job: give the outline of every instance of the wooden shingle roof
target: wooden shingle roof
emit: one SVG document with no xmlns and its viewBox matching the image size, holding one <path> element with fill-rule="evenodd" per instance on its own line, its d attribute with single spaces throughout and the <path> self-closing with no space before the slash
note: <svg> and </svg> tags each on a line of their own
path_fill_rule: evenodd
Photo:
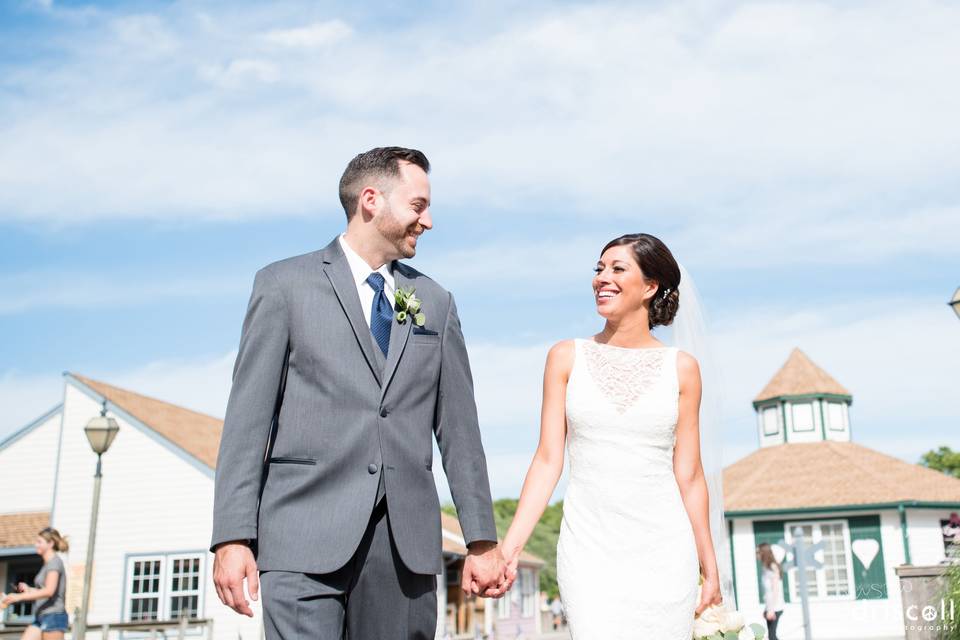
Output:
<svg viewBox="0 0 960 640">
<path fill-rule="evenodd" d="M 166 402 L 75 374 L 70 375 L 100 395 L 196 458 L 211 469 L 215 468 L 223 424 L 222 420 Z"/>
<path fill-rule="evenodd" d="M 817 365 L 799 348 L 795 348 L 791 353 L 787 361 L 768 383 L 753 402 L 759 402 L 777 397 L 816 394 L 828 394 L 846 396 L 851 396 L 850 392 L 825 371 Z"/>
<path fill-rule="evenodd" d="M 726 512 L 753 511 L 769 511 L 910 502 L 949 503 L 960 506 L 960 479 L 914 464 L 909 463 L 851 442 L 826 441 L 811 443 L 792 443 L 761 448 L 725 469 L 723 473 L 724 508 Z"/>
<path fill-rule="evenodd" d="M 50 524 L 50 514 L 46 512 L 25 512 L 20 513 L 0 515 L 0 548 L 9 548 L 28 547 L 33 545 L 39 532 Z"/>
</svg>

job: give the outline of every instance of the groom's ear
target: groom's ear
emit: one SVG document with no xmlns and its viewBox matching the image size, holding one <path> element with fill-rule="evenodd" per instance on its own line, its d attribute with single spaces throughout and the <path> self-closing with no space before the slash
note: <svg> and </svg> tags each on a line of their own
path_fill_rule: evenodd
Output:
<svg viewBox="0 0 960 640">
<path fill-rule="evenodd" d="M 371 185 L 363 188 L 360 192 L 357 203 L 358 213 L 363 216 L 363 220 L 368 220 L 375 216 L 380 210 L 384 201 L 385 196 L 381 191 Z"/>
</svg>

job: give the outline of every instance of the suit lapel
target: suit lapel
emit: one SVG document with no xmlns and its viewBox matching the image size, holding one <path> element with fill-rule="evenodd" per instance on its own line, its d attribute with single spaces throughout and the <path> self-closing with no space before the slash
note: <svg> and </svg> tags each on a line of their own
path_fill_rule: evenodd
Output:
<svg viewBox="0 0 960 640">
<path fill-rule="evenodd" d="M 401 324 L 395 320 L 391 324 L 390 346 L 383 374 L 381 386 L 384 394 L 392 379 L 405 348 L 414 323 L 412 318 L 408 318 L 405 323 Z M 395 261 L 394 270 L 395 290 L 412 285 L 412 281 L 408 276 L 403 264 Z"/>
<path fill-rule="evenodd" d="M 362 352 L 379 384 L 383 386 L 382 378 L 383 360 L 382 352 L 374 345 L 371 331 L 364 318 L 352 273 L 346 258 L 336 239 L 326 248 L 324 259 L 325 264 L 324 271 L 332 286 L 341 306 L 353 329 Z"/>
</svg>

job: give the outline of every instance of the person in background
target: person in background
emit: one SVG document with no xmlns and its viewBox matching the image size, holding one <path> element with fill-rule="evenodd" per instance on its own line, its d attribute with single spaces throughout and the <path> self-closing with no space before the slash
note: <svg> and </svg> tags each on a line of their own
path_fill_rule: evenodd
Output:
<svg viewBox="0 0 960 640">
<path fill-rule="evenodd" d="M 16 585 L 17 593 L 6 594 L 0 602 L 0 609 L 19 602 L 36 601 L 35 621 L 24 630 L 20 640 L 63 640 L 64 634 L 68 627 L 68 618 L 65 607 L 66 577 L 63 561 L 56 552 L 66 552 L 69 547 L 67 540 L 55 529 L 48 527 L 40 531 L 35 542 L 35 552 L 43 558 L 44 564 L 35 578 L 33 587 L 23 583 Z"/>
<path fill-rule="evenodd" d="M 762 577 L 764 604 L 764 613 L 768 630 L 768 640 L 778 640 L 777 633 L 777 626 L 784 609 L 783 583 L 781 566 L 774 556 L 770 544 L 764 543 L 757 546 L 757 556 L 762 566 Z"/>
<path fill-rule="evenodd" d="M 552 598 L 551 607 L 553 631 L 557 631 L 561 628 L 563 621 L 563 610 L 561 601 L 559 597 Z"/>
</svg>

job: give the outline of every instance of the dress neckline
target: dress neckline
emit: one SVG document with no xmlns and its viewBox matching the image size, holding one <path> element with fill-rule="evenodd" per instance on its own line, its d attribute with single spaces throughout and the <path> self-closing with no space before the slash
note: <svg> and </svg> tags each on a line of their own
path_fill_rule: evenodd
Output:
<svg viewBox="0 0 960 640">
<path fill-rule="evenodd" d="M 669 349 L 672 348 L 668 346 L 656 347 L 624 347 L 597 342 L 594 338 L 580 338 L 581 341 L 592 345 L 625 351 L 635 352 L 652 351 L 656 351 Z"/>
</svg>

